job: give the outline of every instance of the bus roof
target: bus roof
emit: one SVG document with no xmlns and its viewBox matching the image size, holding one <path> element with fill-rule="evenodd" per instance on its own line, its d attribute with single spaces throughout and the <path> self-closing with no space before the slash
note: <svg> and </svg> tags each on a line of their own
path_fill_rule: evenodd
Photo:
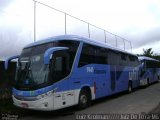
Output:
<svg viewBox="0 0 160 120">
<path fill-rule="evenodd" d="M 51 37 L 49 38 L 37 41 L 26 46 L 23 48 L 27 48 L 43 44 L 56 41 L 61 40 L 69 40 L 78 41 L 86 43 L 97 46 L 111 49 L 112 50 L 119 52 L 121 52 L 135 56 L 136 56 L 136 55 L 125 51 L 112 46 L 106 43 L 105 44 L 101 42 L 97 41 L 96 41 L 92 39 L 87 38 L 75 35 L 61 35 L 59 36 Z"/>
<path fill-rule="evenodd" d="M 153 58 L 148 57 L 144 56 L 140 56 L 137 58 L 141 61 L 144 60 L 148 60 L 160 62 L 160 61 Z"/>
</svg>

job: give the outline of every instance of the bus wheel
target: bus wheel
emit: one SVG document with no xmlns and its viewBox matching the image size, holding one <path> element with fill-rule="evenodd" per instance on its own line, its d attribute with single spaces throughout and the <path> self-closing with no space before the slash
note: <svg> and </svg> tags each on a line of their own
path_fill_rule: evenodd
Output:
<svg viewBox="0 0 160 120">
<path fill-rule="evenodd" d="M 128 93 L 131 93 L 132 91 L 132 82 L 129 82 L 128 87 Z"/>
<path fill-rule="evenodd" d="M 90 105 L 91 101 L 91 97 L 90 93 L 91 95 L 90 91 L 89 91 L 86 89 L 82 90 L 81 91 L 79 97 L 79 101 L 78 108 L 80 109 L 84 109 L 88 107 Z"/>
</svg>

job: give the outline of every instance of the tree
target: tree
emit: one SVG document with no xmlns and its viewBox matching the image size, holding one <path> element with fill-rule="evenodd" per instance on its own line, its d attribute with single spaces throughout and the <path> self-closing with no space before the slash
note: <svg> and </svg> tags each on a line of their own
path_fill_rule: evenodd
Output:
<svg viewBox="0 0 160 120">
<path fill-rule="evenodd" d="M 143 49 L 143 54 L 142 55 L 144 56 L 151 57 L 155 56 L 153 54 L 152 48 L 148 48 L 150 49 Z"/>
</svg>

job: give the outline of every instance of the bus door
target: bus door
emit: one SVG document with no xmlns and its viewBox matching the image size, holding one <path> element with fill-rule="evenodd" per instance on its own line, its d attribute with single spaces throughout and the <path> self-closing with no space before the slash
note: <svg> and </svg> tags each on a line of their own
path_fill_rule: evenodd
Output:
<svg viewBox="0 0 160 120">
<path fill-rule="evenodd" d="M 140 77 L 142 80 L 142 78 L 146 72 L 146 62 L 145 61 L 141 61 L 140 73 Z"/>
<path fill-rule="evenodd" d="M 50 66 L 52 66 L 51 70 L 52 76 L 52 78 L 55 83 L 57 87 L 57 91 L 60 91 L 54 94 L 54 108 L 57 109 L 65 107 L 70 105 L 74 103 L 74 97 L 71 92 L 71 91 L 67 90 L 69 89 L 69 83 L 67 77 L 69 74 L 71 68 L 70 68 L 69 64 L 70 58 L 69 60 L 69 55 L 68 51 L 58 51 L 53 54 L 52 63 L 51 61 L 52 65 Z"/>
<path fill-rule="evenodd" d="M 157 62 L 152 62 L 153 75 L 153 79 L 154 81 L 158 80 L 158 73 L 157 64 L 158 66 Z"/>
</svg>

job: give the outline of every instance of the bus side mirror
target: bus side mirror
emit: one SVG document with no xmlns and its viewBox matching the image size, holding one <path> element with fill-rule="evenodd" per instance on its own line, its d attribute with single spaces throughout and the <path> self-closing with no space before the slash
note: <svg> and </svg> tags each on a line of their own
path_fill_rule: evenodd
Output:
<svg viewBox="0 0 160 120">
<path fill-rule="evenodd" d="M 6 59 L 4 65 L 6 71 L 8 69 L 8 65 L 11 60 L 15 59 L 20 57 L 20 55 L 15 55 L 17 56 L 13 56 Z"/>
<path fill-rule="evenodd" d="M 56 51 L 65 50 L 70 49 L 67 47 L 53 47 L 48 49 L 47 49 L 44 54 L 44 64 L 47 65 L 49 64 L 51 55 Z"/>
</svg>

